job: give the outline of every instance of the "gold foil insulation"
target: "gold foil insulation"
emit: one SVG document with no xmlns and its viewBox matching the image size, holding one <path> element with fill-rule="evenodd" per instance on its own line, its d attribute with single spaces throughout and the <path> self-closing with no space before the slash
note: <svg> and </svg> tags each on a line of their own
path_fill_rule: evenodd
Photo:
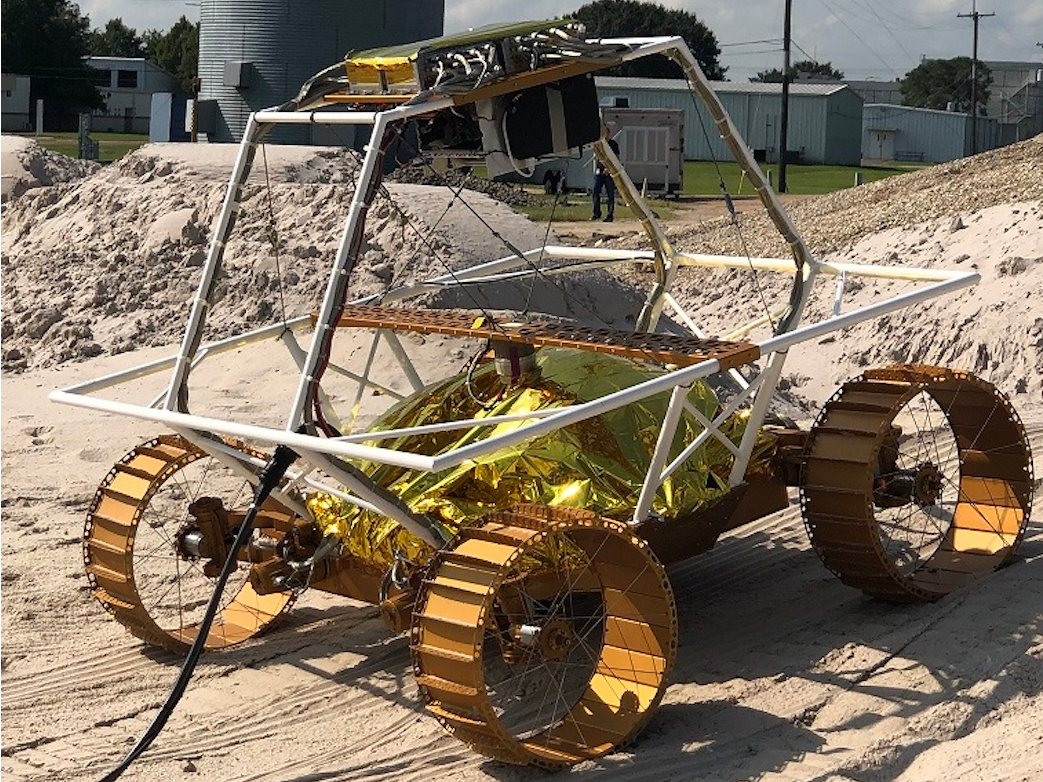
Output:
<svg viewBox="0 0 1043 782">
<path fill-rule="evenodd" d="M 411 508 L 440 524 L 447 537 L 484 515 L 523 502 L 588 509 L 601 516 L 619 520 L 629 520 L 649 466 L 669 400 L 669 392 L 664 393 L 467 462 L 440 473 L 417 472 L 398 467 L 368 463 L 361 467 L 373 480 L 401 497 Z M 504 387 L 490 364 L 471 374 L 451 377 L 394 406 L 374 425 L 373 430 L 399 429 L 446 421 L 519 414 L 594 400 L 661 375 L 662 370 L 632 360 L 582 351 L 547 348 L 538 351 L 539 378 L 525 386 Z M 428 547 L 388 519 L 327 494 L 315 494 L 307 503 L 323 534 L 340 536 L 349 552 L 377 566 L 390 567 L 396 550 L 417 562 L 430 557 Z M 724 495 L 733 458 L 729 450 L 712 436 L 658 489 L 652 509 L 668 519 Z M 374 441 L 377 445 L 427 455 L 434 455 L 519 428 L 527 422 L 516 422 Z M 722 407 L 710 386 L 697 381 L 687 397 L 691 405 L 712 420 Z M 673 440 L 671 460 L 702 432 L 703 426 L 686 410 Z M 746 415 L 733 415 L 720 429 L 736 445 L 745 430 Z M 766 443 L 758 444 L 751 471 L 766 469 Z"/>
</svg>

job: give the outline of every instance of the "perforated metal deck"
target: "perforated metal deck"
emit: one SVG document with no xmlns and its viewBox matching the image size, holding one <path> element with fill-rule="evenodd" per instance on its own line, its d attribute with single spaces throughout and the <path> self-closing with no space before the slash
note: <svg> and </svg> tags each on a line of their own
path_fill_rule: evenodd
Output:
<svg viewBox="0 0 1043 782">
<path fill-rule="evenodd" d="M 562 347 L 610 354 L 636 359 L 686 366 L 713 359 L 718 361 L 723 369 L 729 369 L 753 362 L 760 357 L 760 348 L 753 343 L 702 339 L 669 334 L 627 332 L 604 328 L 594 328 L 550 322 L 522 323 L 496 322 L 486 317 L 451 311 L 419 310 L 364 305 L 346 307 L 338 323 L 342 327 L 358 327 L 443 334 L 529 344 L 534 346 Z"/>
</svg>

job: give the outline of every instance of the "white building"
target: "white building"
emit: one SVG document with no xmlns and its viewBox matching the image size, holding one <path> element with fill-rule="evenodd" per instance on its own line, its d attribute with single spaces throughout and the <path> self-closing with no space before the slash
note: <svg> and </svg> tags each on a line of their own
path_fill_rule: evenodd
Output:
<svg viewBox="0 0 1043 782">
<path fill-rule="evenodd" d="M 175 78 L 157 66 L 141 58 L 103 57 L 87 57 L 87 65 L 101 72 L 97 75 L 95 83 L 105 99 L 106 109 L 92 113 L 92 131 L 147 134 L 149 130 L 152 94 L 159 92 L 176 92 L 178 83 Z"/>
<path fill-rule="evenodd" d="M 2 131 L 7 132 L 23 132 L 31 129 L 30 77 L 14 74 L 5 74 L 2 77 Z"/>
</svg>

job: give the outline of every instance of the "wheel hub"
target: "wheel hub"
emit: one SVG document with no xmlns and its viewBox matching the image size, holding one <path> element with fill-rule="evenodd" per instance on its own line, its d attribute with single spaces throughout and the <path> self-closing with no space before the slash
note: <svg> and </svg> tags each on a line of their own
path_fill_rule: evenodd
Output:
<svg viewBox="0 0 1043 782">
<path fill-rule="evenodd" d="M 919 506 L 930 506 L 936 503 L 942 492 L 943 477 L 941 471 L 929 461 L 912 469 L 898 470 L 878 476 L 874 482 L 874 504 L 881 508 L 896 508 L 914 502 Z"/>
<path fill-rule="evenodd" d="M 566 657 L 576 641 L 576 635 L 569 621 L 562 617 L 557 617 L 540 624 L 523 624 L 515 628 L 511 634 L 517 644 L 528 653 L 525 658 L 537 653 L 543 661 L 560 661 Z"/>
<path fill-rule="evenodd" d="M 575 642 L 576 636 L 569 622 L 561 617 L 548 621 L 541 629 L 538 636 L 538 646 L 544 659 L 557 661 L 565 658 Z"/>
<path fill-rule="evenodd" d="M 939 468 L 927 461 L 913 469 L 897 470 L 878 476 L 874 482 L 874 504 L 881 508 L 896 508 L 914 502 L 919 506 L 930 506 L 936 503 L 942 492 L 943 476 Z"/>
<path fill-rule="evenodd" d="M 929 461 L 918 468 L 915 475 L 913 499 L 920 505 L 934 505 L 941 495 L 943 479 L 941 471 Z"/>
</svg>

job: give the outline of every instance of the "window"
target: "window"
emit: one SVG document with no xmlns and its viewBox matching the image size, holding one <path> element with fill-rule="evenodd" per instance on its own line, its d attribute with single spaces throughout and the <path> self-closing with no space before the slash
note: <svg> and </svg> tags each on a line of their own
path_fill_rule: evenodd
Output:
<svg viewBox="0 0 1043 782">
<path fill-rule="evenodd" d="M 117 87 L 124 88 L 132 88 L 136 89 L 138 86 L 138 76 L 137 71 L 131 70 L 121 70 L 118 71 L 117 82 Z"/>
<path fill-rule="evenodd" d="M 90 68 L 92 72 L 90 78 L 93 85 L 99 87 L 107 88 L 111 86 L 111 72 L 112 71 L 94 68 Z"/>
</svg>

